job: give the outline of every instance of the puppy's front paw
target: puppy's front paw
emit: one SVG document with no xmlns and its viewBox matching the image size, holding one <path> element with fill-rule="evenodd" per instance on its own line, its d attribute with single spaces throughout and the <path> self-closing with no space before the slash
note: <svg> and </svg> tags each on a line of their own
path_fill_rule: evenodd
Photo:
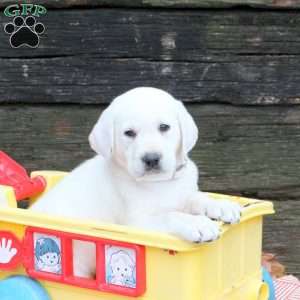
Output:
<svg viewBox="0 0 300 300">
<path fill-rule="evenodd" d="M 182 238 L 190 242 L 199 243 L 211 241 L 218 239 L 220 234 L 220 229 L 218 224 L 207 217 L 198 215 L 199 216 L 193 215 L 186 215 L 177 219 L 173 224 L 174 233 L 178 235 Z"/>
<path fill-rule="evenodd" d="M 222 221 L 225 223 L 231 224 L 238 223 L 240 220 L 242 207 L 237 203 L 226 200 L 222 201 L 215 201 L 213 200 L 207 205 L 206 210 L 206 214 L 209 218 L 217 220 Z"/>
</svg>

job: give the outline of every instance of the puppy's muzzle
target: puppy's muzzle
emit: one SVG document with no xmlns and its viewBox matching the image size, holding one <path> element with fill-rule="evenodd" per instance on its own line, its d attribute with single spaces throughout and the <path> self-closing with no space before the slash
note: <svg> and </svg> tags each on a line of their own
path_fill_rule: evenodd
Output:
<svg viewBox="0 0 300 300">
<path fill-rule="evenodd" d="M 141 159 L 145 167 L 146 171 L 157 170 L 161 169 L 160 168 L 160 162 L 162 155 L 159 153 L 154 152 L 152 153 L 146 153 Z"/>
</svg>

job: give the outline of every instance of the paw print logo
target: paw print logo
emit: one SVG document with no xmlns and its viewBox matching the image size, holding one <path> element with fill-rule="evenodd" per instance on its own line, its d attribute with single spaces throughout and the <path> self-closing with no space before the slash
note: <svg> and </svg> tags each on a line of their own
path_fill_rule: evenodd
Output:
<svg viewBox="0 0 300 300">
<path fill-rule="evenodd" d="M 4 31 L 10 35 L 10 43 L 13 48 L 17 48 L 24 45 L 32 48 L 36 48 L 39 45 L 40 35 L 44 32 L 45 28 L 43 24 L 35 21 L 37 20 L 32 16 L 27 16 L 25 19 L 21 16 L 16 16 L 11 23 L 7 23 L 4 27 Z"/>
</svg>

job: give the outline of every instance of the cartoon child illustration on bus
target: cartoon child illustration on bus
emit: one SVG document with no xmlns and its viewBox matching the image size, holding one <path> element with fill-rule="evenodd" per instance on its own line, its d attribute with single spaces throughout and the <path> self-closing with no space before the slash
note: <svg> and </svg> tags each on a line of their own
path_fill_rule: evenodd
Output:
<svg viewBox="0 0 300 300">
<path fill-rule="evenodd" d="M 57 274 L 61 274 L 61 252 L 60 248 L 58 244 L 53 238 L 46 237 L 42 237 L 38 239 L 37 238 L 35 245 L 35 269 L 38 271 L 42 271 L 49 272 Z"/>
<path fill-rule="evenodd" d="M 136 265 L 132 255 L 124 249 L 120 249 L 106 255 L 107 267 L 106 278 L 108 283 L 128 287 L 135 288 L 136 286 L 135 273 L 135 269 Z"/>
</svg>

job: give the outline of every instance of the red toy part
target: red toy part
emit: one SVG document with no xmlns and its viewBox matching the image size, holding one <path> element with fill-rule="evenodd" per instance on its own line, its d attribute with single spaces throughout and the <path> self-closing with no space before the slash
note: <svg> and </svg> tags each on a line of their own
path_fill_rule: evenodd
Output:
<svg viewBox="0 0 300 300">
<path fill-rule="evenodd" d="M 7 270 L 14 269 L 21 262 L 22 258 L 22 245 L 21 243 L 15 235 L 7 231 L 0 231 L 0 269 L 4 269 Z"/>
<path fill-rule="evenodd" d="M 26 170 L 20 165 L 6 154 L 2 151 L 0 151 L 0 184 L 9 186 L 13 187 L 15 194 L 17 200 L 21 200 L 30 197 L 34 196 L 44 191 L 46 186 L 46 181 L 41 175 L 31 179 L 27 174 Z"/>
<path fill-rule="evenodd" d="M 27 272 L 31 277 L 39 279 L 54 281 L 86 288 L 128 296 L 135 297 L 142 295 L 146 289 L 145 246 L 92 237 L 41 228 L 27 227 L 24 240 L 24 256 L 23 263 Z M 95 278 L 84 278 L 76 276 L 73 271 L 73 241 L 80 241 L 94 244 L 96 252 L 96 271 Z M 115 269 L 123 267 L 123 271 L 118 274 L 111 274 L 111 260 L 113 256 Z M 125 281 L 129 276 L 132 281 Z M 111 275 L 116 276 L 113 279 Z M 125 273 L 127 268 L 127 275 Z"/>
</svg>

